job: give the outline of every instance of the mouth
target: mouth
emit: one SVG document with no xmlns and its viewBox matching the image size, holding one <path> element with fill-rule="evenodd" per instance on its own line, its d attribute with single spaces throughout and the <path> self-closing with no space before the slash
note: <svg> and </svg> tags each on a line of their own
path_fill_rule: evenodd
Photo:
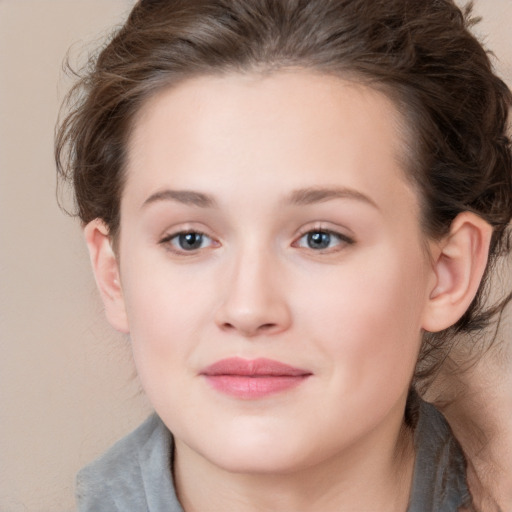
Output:
<svg viewBox="0 0 512 512">
<path fill-rule="evenodd" d="M 285 364 L 278 361 L 263 358 L 251 360 L 239 358 L 229 358 L 218 361 L 199 372 L 215 390 L 233 397 L 243 399 L 256 399 L 287 391 L 298 386 L 311 376 L 312 372 Z"/>
</svg>

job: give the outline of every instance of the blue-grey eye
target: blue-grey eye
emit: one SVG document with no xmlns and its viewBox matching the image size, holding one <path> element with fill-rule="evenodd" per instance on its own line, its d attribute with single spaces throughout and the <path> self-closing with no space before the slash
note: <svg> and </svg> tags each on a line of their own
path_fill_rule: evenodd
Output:
<svg viewBox="0 0 512 512">
<path fill-rule="evenodd" d="M 319 231 L 315 232 L 311 232 L 306 235 L 307 239 L 307 245 L 312 249 L 326 249 L 330 247 L 332 237 L 331 233 Z"/>
<path fill-rule="evenodd" d="M 181 249 L 186 250 L 193 250 L 198 249 L 202 246 L 203 242 L 203 235 L 199 233 L 190 232 L 192 233 L 183 233 L 178 235 L 178 243 Z"/>
<path fill-rule="evenodd" d="M 163 240 L 163 242 L 167 242 L 171 244 L 176 250 L 188 252 L 197 250 L 206 247 L 212 243 L 211 238 L 206 235 L 202 233 L 196 232 L 190 231 L 192 232 L 186 232 L 178 233 Z"/>
<path fill-rule="evenodd" d="M 344 243 L 349 244 L 353 242 L 347 237 L 330 231 L 320 230 L 314 230 L 306 233 L 298 240 L 297 246 L 315 250 L 322 250 L 331 249 Z"/>
</svg>

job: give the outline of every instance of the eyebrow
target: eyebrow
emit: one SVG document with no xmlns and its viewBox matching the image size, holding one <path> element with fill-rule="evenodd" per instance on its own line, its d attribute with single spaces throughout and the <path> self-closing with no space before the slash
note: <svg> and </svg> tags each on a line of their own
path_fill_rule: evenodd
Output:
<svg viewBox="0 0 512 512">
<path fill-rule="evenodd" d="M 289 197 L 289 203 L 296 205 L 308 205 L 316 203 L 323 202 L 335 199 L 350 199 L 359 201 L 367 204 L 379 210 L 378 206 L 371 198 L 360 192 L 351 188 L 339 187 L 308 187 L 310 188 L 299 189 L 292 192 Z"/>
<path fill-rule="evenodd" d="M 199 192 L 188 190 L 176 190 L 166 189 L 155 193 L 148 197 L 143 203 L 142 207 L 145 207 L 150 204 L 161 201 L 173 201 L 184 204 L 205 208 L 211 208 L 216 206 L 216 201 L 209 195 Z"/>
<path fill-rule="evenodd" d="M 287 202 L 293 205 L 304 206 L 336 199 L 350 199 L 359 201 L 367 204 L 377 209 L 380 209 L 373 200 L 364 194 L 354 189 L 342 187 L 310 187 L 294 190 L 287 198 Z M 150 204 L 161 201 L 172 201 L 202 208 L 212 208 L 217 206 L 217 203 L 212 196 L 199 192 L 190 190 L 178 190 L 166 189 L 154 193 L 145 200 L 142 206 L 143 208 Z"/>
</svg>

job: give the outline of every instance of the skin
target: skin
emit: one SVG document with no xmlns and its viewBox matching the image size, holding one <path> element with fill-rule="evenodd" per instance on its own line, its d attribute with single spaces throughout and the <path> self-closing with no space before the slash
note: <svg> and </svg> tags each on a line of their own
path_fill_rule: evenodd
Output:
<svg viewBox="0 0 512 512">
<path fill-rule="evenodd" d="M 510 334 L 512 330 L 512 307 L 509 302 L 498 325 L 493 325 L 484 332 L 476 346 L 463 337 L 458 340 L 436 379 L 424 397 L 436 404 L 446 417 L 466 456 L 468 463 L 468 481 L 474 504 L 474 510 L 478 512 L 496 512 L 512 510 L 512 414 L 512 374 L 510 370 L 512 358 L 512 344 Z M 502 258 L 494 272 L 494 276 L 500 276 L 500 281 L 493 281 L 491 302 L 502 298 L 508 290 L 512 281 L 510 256 Z M 462 366 L 466 371 L 455 371 Z M 474 361 L 470 366 L 466 361 Z"/>
<path fill-rule="evenodd" d="M 477 365 L 462 375 L 456 377 L 445 374 L 446 368 L 436 386 L 443 386 L 439 392 L 441 397 L 450 400 L 440 407 L 462 447 L 468 462 L 467 474 L 469 486 L 473 500 L 473 509 L 477 512 L 498 512 L 512 510 L 512 445 L 511 441 L 512 423 L 510 412 L 512 381 L 510 369 L 511 353 L 510 343 L 501 340 L 481 357 Z"/>
<path fill-rule="evenodd" d="M 402 426 L 405 401 L 419 350 L 422 329 L 440 330 L 455 322 L 472 301 L 485 265 L 491 228 L 476 216 L 465 212 L 454 221 L 449 236 L 437 242 L 426 240 L 419 224 L 418 198 L 405 176 L 401 151 L 407 133 L 392 103 L 376 91 L 335 78 L 298 70 L 270 75 L 232 75 L 194 79 L 154 96 L 138 115 L 130 141 L 127 179 L 121 203 L 121 231 L 116 254 L 105 226 L 98 219 L 86 226 L 86 236 L 98 283 L 111 325 L 131 336 L 134 357 L 141 382 L 154 407 L 174 435 L 176 444 L 174 475 L 179 497 L 187 512 L 205 510 L 406 510 L 414 460 L 410 432 Z M 200 374 L 203 368 L 221 359 L 234 356 L 250 359 L 265 357 L 307 370 L 311 375 L 296 388 L 257 399 L 237 399 L 219 392 Z M 179 233 L 203 232 L 203 243 L 193 251 L 180 245 Z M 330 243 L 323 250 L 311 245 L 307 234 L 327 234 Z"/>
</svg>

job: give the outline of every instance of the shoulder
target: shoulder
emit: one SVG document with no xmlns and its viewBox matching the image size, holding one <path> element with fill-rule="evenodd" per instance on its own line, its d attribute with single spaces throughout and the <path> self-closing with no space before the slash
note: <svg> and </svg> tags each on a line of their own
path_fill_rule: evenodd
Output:
<svg viewBox="0 0 512 512">
<path fill-rule="evenodd" d="M 165 510 L 169 512 L 181 512 L 173 487 L 171 468 L 172 436 L 158 416 L 152 415 L 134 431 L 116 443 L 102 456 L 85 467 L 78 473 L 76 492 L 78 511 L 83 512 L 109 512 L 130 510 L 134 512 L 159 512 Z"/>
<path fill-rule="evenodd" d="M 461 449 L 442 414 L 432 405 L 422 402 L 420 406 L 420 413 L 415 432 L 415 440 L 416 458 L 410 507 L 408 512 L 450 512 L 456 510 L 468 500 L 469 494 L 466 482 L 465 460 Z"/>
</svg>

